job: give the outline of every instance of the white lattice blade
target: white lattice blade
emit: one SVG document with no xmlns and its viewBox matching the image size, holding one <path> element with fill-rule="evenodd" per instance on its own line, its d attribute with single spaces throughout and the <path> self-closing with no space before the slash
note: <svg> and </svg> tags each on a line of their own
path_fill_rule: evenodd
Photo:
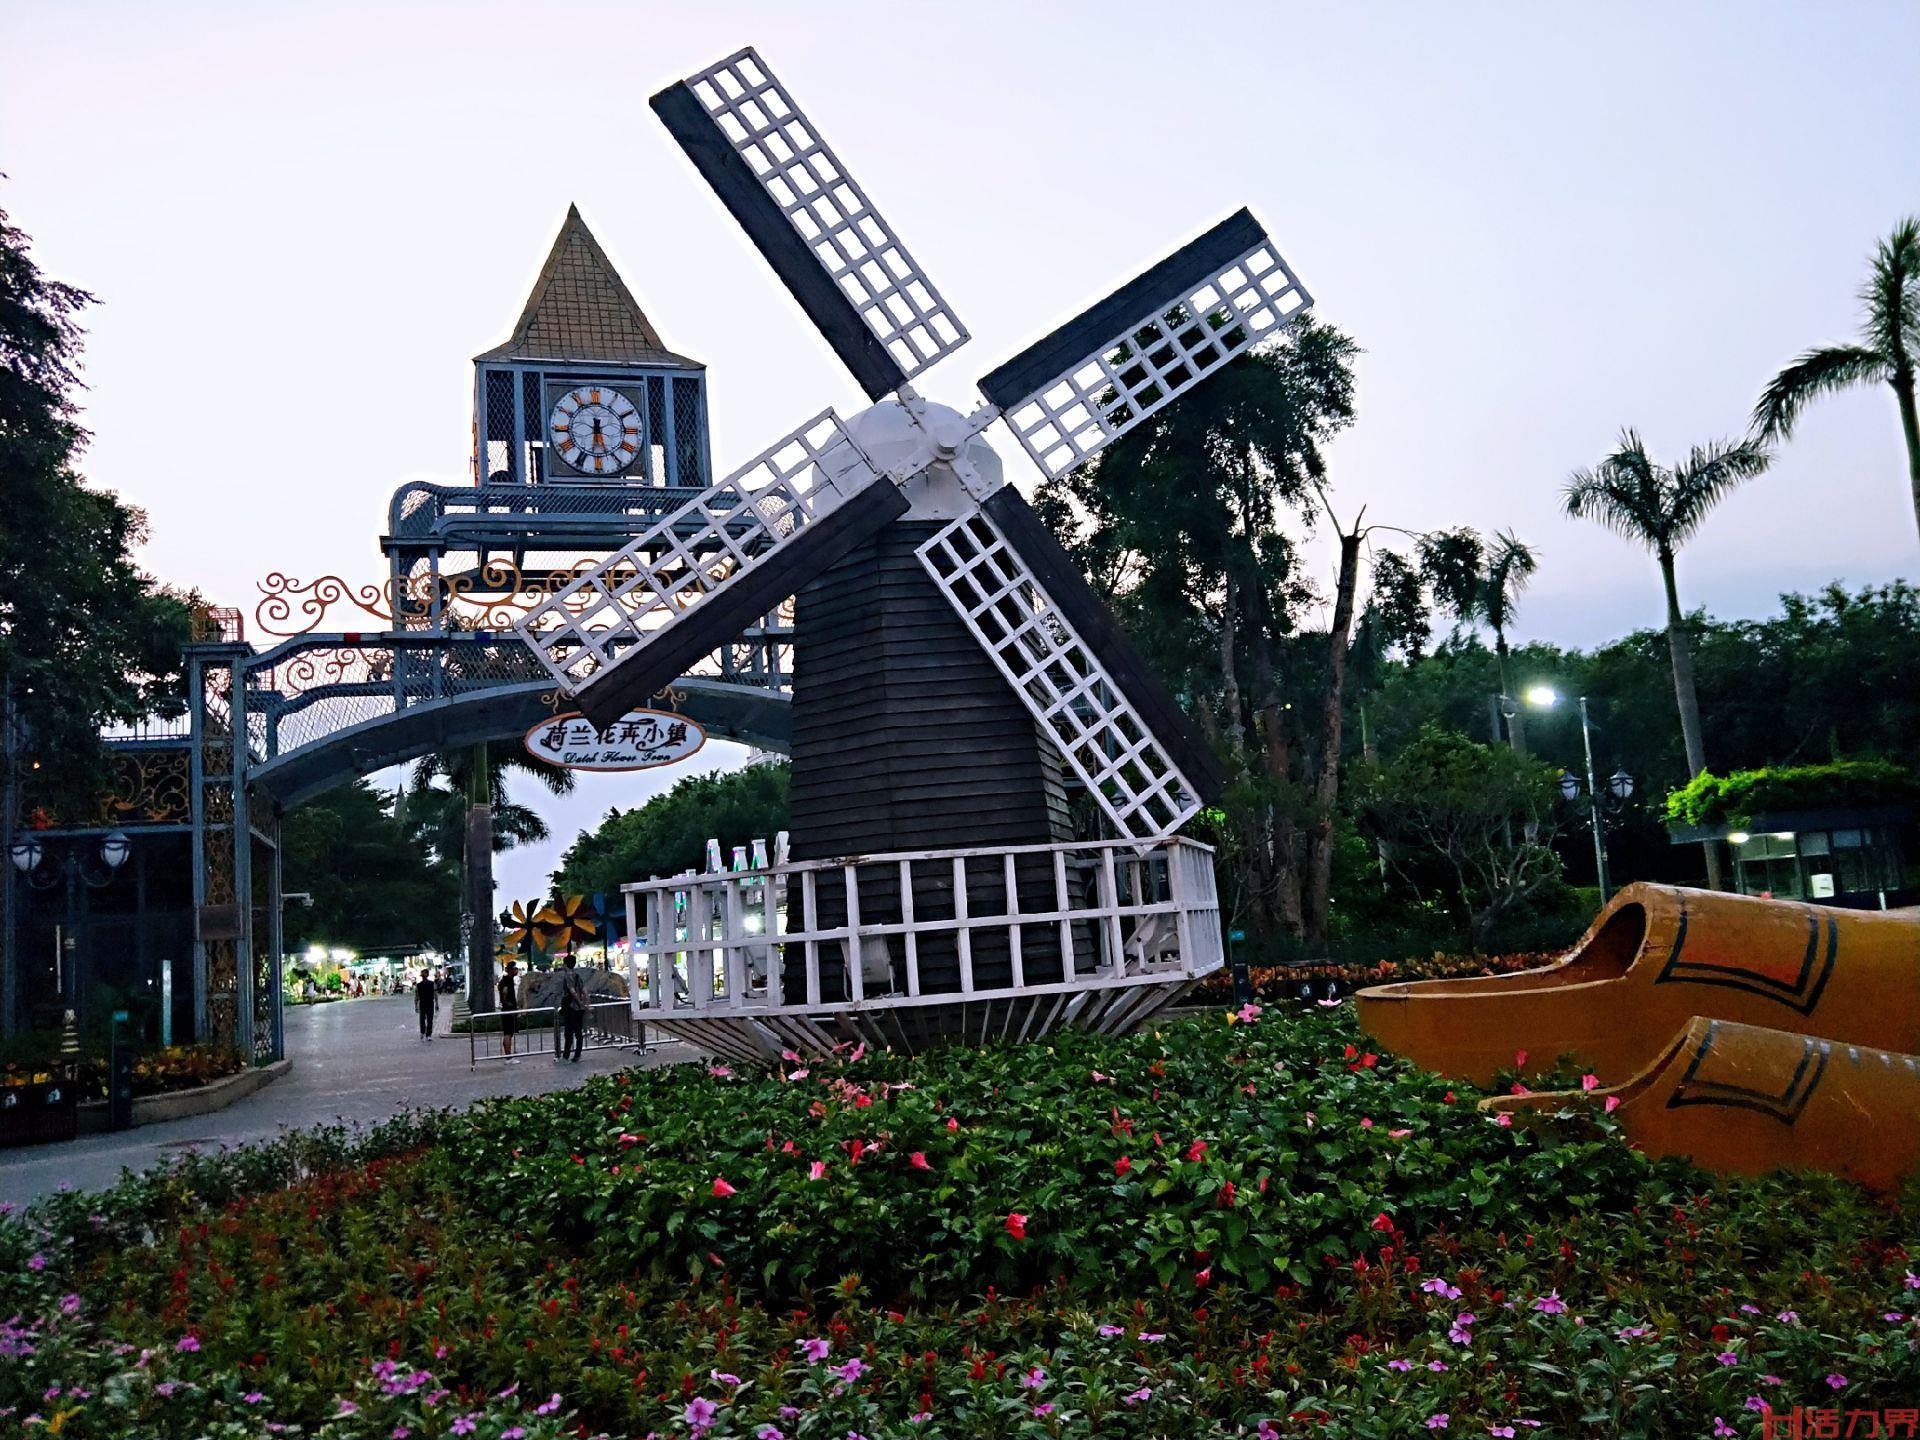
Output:
<svg viewBox="0 0 1920 1440">
<path fill-rule="evenodd" d="M 568 695 L 575 694 L 632 647 L 686 621 L 846 502 L 882 479 L 848 435 L 839 416 L 829 408 L 529 610 L 514 628 Z"/>
<path fill-rule="evenodd" d="M 1311 305 L 1312 299 L 1254 218 L 1244 210 L 982 380 L 983 391 L 1000 406 L 1011 429 L 1038 466 L 1051 478 L 1075 467 L 1245 351 L 1276 336 Z"/>
<path fill-rule="evenodd" d="M 1184 775 L 1057 604 L 985 511 L 977 511 L 950 522 L 917 550 L 921 564 L 1123 838 L 1144 842 L 1172 834 L 1202 809 L 1195 785 Z"/>
<path fill-rule="evenodd" d="M 689 78 L 685 82 L 834 286 L 859 315 L 905 376 L 911 377 L 953 352 L 971 337 L 954 312 L 792 96 L 750 47 Z"/>
</svg>

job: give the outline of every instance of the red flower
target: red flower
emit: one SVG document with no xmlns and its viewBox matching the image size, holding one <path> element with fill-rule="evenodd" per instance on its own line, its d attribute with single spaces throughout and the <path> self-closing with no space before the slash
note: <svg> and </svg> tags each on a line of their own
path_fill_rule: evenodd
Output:
<svg viewBox="0 0 1920 1440">
<path fill-rule="evenodd" d="M 1202 1159 L 1208 1148 L 1207 1142 L 1203 1140 L 1195 1140 L 1186 1151 L 1184 1158 L 1189 1162 L 1196 1162 Z"/>
<path fill-rule="evenodd" d="M 1122 1155 L 1114 1163 L 1114 1170 L 1117 1177 L 1124 1177 L 1130 1172 L 1132 1165 L 1130 1157 Z"/>
<path fill-rule="evenodd" d="M 623 1132 L 618 1138 L 618 1143 L 623 1150 L 628 1149 L 640 1142 L 643 1137 L 633 1134 Z"/>
<path fill-rule="evenodd" d="M 924 1152 L 916 1151 L 910 1154 L 910 1163 L 913 1168 L 924 1171 L 931 1169 Z"/>
<path fill-rule="evenodd" d="M 1236 1187 L 1232 1181 L 1228 1181 L 1222 1188 L 1218 1202 L 1219 1208 L 1232 1208 L 1235 1203 Z"/>
<path fill-rule="evenodd" d="M 946 1127 L 949 1132 L 957 1131 L 959 1127 L 959 1123 L 957 1118 L 949 1117 L 946 1122 Z"/>
<path fill-rule="evenodd" d="M 1371 1228 L 1378 1232 L 1392 1232 L 1395 1227 L 1393 1220 L 1384 1212 L 1380 1212 L 1371 1223 Z"/>
<path fill-rule="evenodd" d="M 1207 1266 L 1196 1272 L 1195 1281 L 1197 1287 L 1204 1288 L 1210 1283 L 1211 1275 L 1211 1267 Z"/>
<path fill-rule="evenodd" d="M 1027 1238 L 1026 1234 L 1027 1214 L 1015 1212 L 1008 1215 L 1004 1223 L 1006 1232 L 1013 1238 L 1017 1240 L 1023 1240 Z"/>
<path fill-rule="evenodd" d="M 729 1183 L 724 1178 L 716 1177 L 713 1183 L 711 1194 L 716 1198 L 727 1198 L 736 1194 L 736 1188 Z"/>
</svg>

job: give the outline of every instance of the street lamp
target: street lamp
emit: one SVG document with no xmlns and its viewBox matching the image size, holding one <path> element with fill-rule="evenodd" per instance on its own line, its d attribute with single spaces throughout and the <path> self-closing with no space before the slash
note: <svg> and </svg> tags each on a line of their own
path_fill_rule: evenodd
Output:
<svg viewBox="0 0 1920 1440">
<path fill-rule="evenodd" d="M 1591 736 L 1588 697 L 1581 695 L 1578 700 L 1586 774 L 1586 786 L 1596 865 L 1596 876 L 1603 906 L 1611 894 L 1604 838 L 1604 811 L 1609 808 L 1616 810 L 1633 794 L 1634 780 L 1623 768 L 1618 768 L 1608 780 L 1604 794 L 1596 782 Z M 1551 686 L 1538 685 L 1528 688 L 1525 697 L 1528 703 L 1548 709 L 1558 702 L 1559 694 Z M 1579 781 L 1572 775 L 1563 771 L 1559 783 L 1562 796 L 1571 804 L 1580 794 Z"/>
</svg>

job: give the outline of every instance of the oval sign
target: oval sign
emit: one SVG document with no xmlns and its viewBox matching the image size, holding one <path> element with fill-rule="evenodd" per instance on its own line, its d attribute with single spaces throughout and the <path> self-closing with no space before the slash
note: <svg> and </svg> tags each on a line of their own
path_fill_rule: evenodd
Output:
<svg viewBox="0 0 1920 1440">
<path fill-rule="evenodd" d="M 628 712 L 604 731 L 597 730 L 585 716 L 577 712 L 560 714 L 531 728 L 524 737 L 525 748 L 534 757 L 560 767 L 586 771 L 620 771 L 653 768 L 689 758 L 703 747 L 707 735 L 699 725 L 679 714 L 642 709 Z"/>
</svg>

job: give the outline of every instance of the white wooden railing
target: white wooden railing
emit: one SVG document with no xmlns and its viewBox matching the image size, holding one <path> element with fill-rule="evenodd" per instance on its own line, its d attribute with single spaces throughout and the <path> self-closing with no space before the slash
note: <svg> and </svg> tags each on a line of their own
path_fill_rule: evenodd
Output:
<svg viewBox="0 0 1920 1440">
<path fill-rule="evenodd" d="M 660 1020 L 846 1011 L 965 1004 L 1198 978 L 1223 964 L 1223 935 L 1210 846 L 1174 836 L 1146 847 L 1116 842 L 903 852 L 684 873 L 625 886 L 632 1004 L 637 1018 Z"/>
</svg>

